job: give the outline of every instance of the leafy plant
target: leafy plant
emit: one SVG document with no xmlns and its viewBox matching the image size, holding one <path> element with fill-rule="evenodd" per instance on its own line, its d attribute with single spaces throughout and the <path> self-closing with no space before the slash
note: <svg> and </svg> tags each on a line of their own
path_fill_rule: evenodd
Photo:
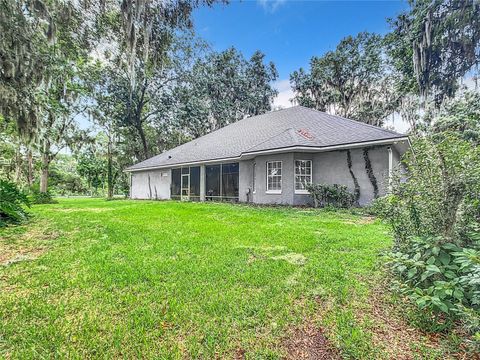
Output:
<svg viewBox="0 0 480 360">
<path fill-rule="evenodd" d="M 38 185 L 36 185 L 31 187 L 31 199 L 33 204 L 53 204 L 58 202 L 53 198 L 52 194 L 49 190 L 45 192 L 41 192 L 39 189 Z"/>
<path fill-rule="evenodd" d="M 377 200 L 371 208 L 375 213 L 389 222 L 395 235 L 395 243 L 393 251 L 388 255 L 388 265 L 394 277 L 394 287 L 406 296 L 424 312 L 433 314 L 438 330 L 460 321 L 469 335 L 472 349 L 480 345 L 480 272 L 480 195 L 480 150 L 461 135 L 450 131 L 434 133 L 418 139 L 414 139 L 413 149 L 403 161 L 407 171 L 406 176 L 399 175 L 394 179 L 391 193 L 387 196 Z"/>
<path fill-rule="evenodd" d="M 14 183 L 0 179 L 0 227 L 4 226 L 9 222 L 18 223 L 27 219 L 28 215 L 24 208 L 25 207 L 30 207 L 30 202 L 26 194 L 19 189 Z"/>
<path fill-rule="evenodd" d="M 342 185 L 336 184 L 331 185 L 327 184 L 311 184 L 306 187 L 312 197 L 314 201 L 314 206 L 342 208 L 347 208 L 353 206 L 355 200 L 355 196 L 349 191 L 347 187 Z"/>
</svg>

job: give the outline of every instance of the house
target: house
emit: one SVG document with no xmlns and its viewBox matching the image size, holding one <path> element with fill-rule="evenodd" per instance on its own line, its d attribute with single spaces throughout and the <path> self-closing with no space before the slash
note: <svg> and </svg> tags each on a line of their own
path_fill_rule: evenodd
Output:
<svg viewBox="0 0 480 360">
<path fill-rule="evenodd" d="M 344 184 L 353 192 L 356 188 L 360 191 L 359 200 L 360 205 L 368 204 L 374 197 L 385 194 L 392 169 L 399 163 L 401 155 L 408 149 L 408 138 L 404 135 L 388 130 L 300 106 L 296 106 L 244 119 L 129 167 L 126 171 L 131 174 L 130 195 L 132 199 L 171 199 L 205 201 L 222 200 L 267 204 L 305 205 L 312 201 L 305 187 L 308 183 Z"/>
</svg>

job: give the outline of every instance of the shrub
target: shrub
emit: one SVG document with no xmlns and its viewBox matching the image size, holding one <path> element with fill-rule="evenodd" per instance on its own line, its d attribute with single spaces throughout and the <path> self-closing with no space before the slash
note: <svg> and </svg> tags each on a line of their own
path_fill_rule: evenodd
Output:
<svg viewBox="0 0 480 360">
<path fill-rule="evenodd" d="M 25 207 L 30 207 L 30 203 L 25 193 L 22 192 L 14 183 L 3 180 L 0 179 L 0 227 L 5 226 L 9 222 L 18 223 L 27 219 L 28 215 L 24 208 Z"/>
<path fill-rule="evenodd" d="M 420 307 L 454 316 L 464 307 L 480 310 L 480 245 L 473 248 L 461 248 L 453 243 L 444 243 L 439 239 L 416 238 L 411 241 L 411 247 L 409 251 L 398 251 L 390 254 L 390 265 L 393 272 L 401 281 L 399 289 L 408 295 Z"/>
<path fill-rule="evenodd" d="M 350 207 L 354 204 L 355 198 L 353 194 L 349 192 L 347 187 L 342 185 L 336 184 L 331 185 L 325 184 L 310 184 L 312 185 L 307 185 L 307 189 L 312 197 L 314 201 L 314 206 L 342 208 L 346 208 Z"/>
<path fill-rule="evenodd" d="M 53 204 L 58 202 L 53 198 L 53 194 L 49 191 L 45 192 L 40 192 L 39 189 L 38 185 L 33 185 L 30 190 L 31 196 L 31 200 L 33 204 Z"/>
<path fill-rule="evenodd" d="M 471 336 L 472 346 L 480 345 L 475 339 L 480 337 L 480 221 L 480 149 L 456 134 L 444 132 L 413 140 L 413 150 L 407 154 L 403 161 L 407 170 L 405 179 L 397 175 L 393 182 L 391 193 L 385 197 L 377 200 L 370 209 L 389 222 L 395 235 L 395 244 L 388 263 L 395 280 L 395 288 L 407 296 L 422 310 L 433 313 L 439 323 L 446 319 L 450 322 L 461 320 Z"/>
</svg>

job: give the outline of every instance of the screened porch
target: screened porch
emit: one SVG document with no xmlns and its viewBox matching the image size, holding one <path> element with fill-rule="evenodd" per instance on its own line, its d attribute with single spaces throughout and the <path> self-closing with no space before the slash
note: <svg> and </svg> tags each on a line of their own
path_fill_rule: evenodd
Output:
<svg viewBox="0 0 480 360">
<path fill-rule="evenodd" d="M 171 194 L 172 199 L 188 201 L 238 201 L 239 195 L 239 163 L 225 163 L 221 164 L 194 166 L 187 166 L 172 169 Z"/>
</svg>

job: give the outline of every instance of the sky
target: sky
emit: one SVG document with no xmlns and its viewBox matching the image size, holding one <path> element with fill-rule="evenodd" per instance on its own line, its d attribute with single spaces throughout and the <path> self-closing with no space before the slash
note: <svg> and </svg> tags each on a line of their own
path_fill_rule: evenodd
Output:
<svg viewBox="0 0 480 360">
<path fill-rule="evenodd" d="M 241 51 L 246 57 L 250 57 L 255 50 L 261 50 L 266 56 L 266 60 L 274 62 L 279 73 L 279 79 L 274 85 L 280 93 L 273 103 L 277 106 L 288 107 L 293 106 L 289 100 L 293 97 L 289 82 L 289 74 L 301 67 L 308 69 L 311 56 L 320 56 L 329 50 L 333 50 L 343 37 L 365 31 L 384 34 L 390 30 L 387 18 L 393 18 L 408 7 L 407 2 L 398 0 L 374 1 L 308 1 L 286 0 L 255 0 L 239 1 L 233 0 L 228 5 L 218 4 L 212 7 L 202 7 L 194 11 L 193 16 L 196 34 L 204 39 L 218 52 L 233 46 Z"/>
</svg>

